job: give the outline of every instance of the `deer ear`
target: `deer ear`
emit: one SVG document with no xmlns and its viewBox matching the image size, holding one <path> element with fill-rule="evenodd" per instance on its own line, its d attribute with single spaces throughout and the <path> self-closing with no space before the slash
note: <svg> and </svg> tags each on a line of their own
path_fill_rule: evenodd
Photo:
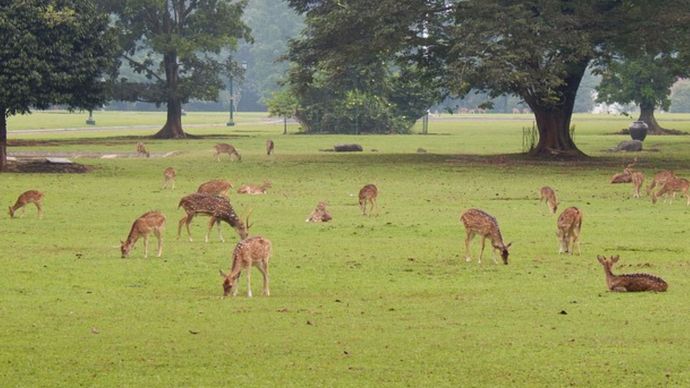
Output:
<svg viewBox="0 0 690 388">
<path fill-rule="evenodd" d="M 508 249 L 512 246 L 512 242 L 510 242 L 504 247 L 507 249 Z"/>
<path fill-rule="evenodd" d="M 122 240 L 120 240 L 120 244 L 123 245 L 126 243 Z"/>
<path fill-rule="evenodd" d="M 619 255 L 614 255 L 616 256 L 611 256 L 611 258 L 610 258 L 613 263 L 614 263 L 618 262 L 619 258 Z"/>
<path fill-rule="evenodd" d="M 223 271 L 219 269 L 220 276 L 222 277 L 226 277 L 226 275 Z"/>
<path fill-rule="evenodd" d="M 597 260 L 602 264 L 604 264 L 605 260 L 605 257 L 601 256 L 602 255 L 597 255 Z"/>
</svg>

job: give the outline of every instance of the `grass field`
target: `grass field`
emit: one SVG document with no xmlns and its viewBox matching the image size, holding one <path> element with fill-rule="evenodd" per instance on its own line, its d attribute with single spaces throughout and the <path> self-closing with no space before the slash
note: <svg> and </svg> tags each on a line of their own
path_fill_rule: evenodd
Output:
<svg viewBox="0 0 690 388">
<path fill-rule="evenodd" d="M 151 151 L 181 151 L 170 159 L 77 159 L 96 168 L 89 174 L 0 174 L 0 205 L 9 206 L 24 189 L 45 190 L 45 219 L 38 220 L 33 207 L 21 218 L 0 217 L 0 345 L 0 380 L 3 386 L 209 386 L 213 385 L 306 386 L 503 386 L 507 385 L 650 386 L 690 386 L 690 333 L 688 323 L 690 278 L 689 209 L 682 200 L 652 205 L 648 196 L 633 200 L 631 185 L 608 185 L 611 174 L 621 171 L 633 156 L 604 152 L 626 137 L 611 134 L 629 124 L 630 119 L 611 116 L 575 116 L 575 142 L 593 159 L 580 162 L 544 163 L 521 157 L 521 128 L 531 126 L 529 115 L 447 116 L 431 122 L 430 135 L 372 136 L 318 135 L 282 135 L 282 123 L 271 124 L 261 114 L 238 114 L 237 127 L 225 128 L 222 114 L 189 113 L 184 119 L 193 134 L 207 136 L 196 140 L 172 141 L 144 140 Z M 254 298 L 247 298 L 243 274 L 238 298 L 223 298 L 219 269 L 227 270 L 237 236 L 224 224 L 225 244 L 212 232 L 210 244 L 203 243 L 207 220 L 200 216 L 193 223 L 194 242 L 174 238 L 182 210 L 175 209 L 181 196 L 196 190 L 201 181 L 228 178 L 236 185 L 270 180 L 274 187 L 264 196 L 229 195 L 234 207 L 242 216 L 252 209 L 253 233 L 272 240 L 271 297 L 260 297 L 261 276 L 253 271 Z M 80 127 L 84 114 L 41 113 L 10 119 L 10 140 L 37 140 L 34 146 L 10 147 L 9 151 L 133 151 L 137 138 L 153 131 L 119 129 L 29 134 L 12 130 Z M 458 219 L 462 209 L 481 207 L 498 219 L 505 240 L 513 242 L 509 266 L 493 264 L 487 251 L 481 265 L 463 261 L 464 230 Z M 560 209 L 577 205 L 584 213 L 581 256 L 558 255 L 555 218 L 538 199 L 538 188 L 551 184 L 560 196 Z M 690 136 L 649 137 L 638 166 L 649 177 L 654 171 L 668 167 L 690 178 Z M 137 243 L 129 259 L 120 259 L 119 245 L 136 217 L 154 208 L 167 215 L 163 257 L 143 259 L 143 243 Z M 621 255 L 616 273 L 650 272 L 669 282 L 668 293 L 609 293 L 596 254 Z M 96 112 L 98 126 L 156 125 L 163 115 Z M 374 183 L 380 188 L 378 217 L 361 217 L 355 195 L 365 183 Z M 242 152 L 242 162 L 213 161 L 211 148 L 217 142 L 231 142 Z M 319 200 L 327 200 L 335 221 L 320 225 L 303 222 Z M 358 142 L 366 148 L 362 154 L 336 154 L 317 151 L 342 142 Z M 660 115 L 660 124 L 690 132 L 690 115 Z M 176 191 L 161 191 L 162 171 L 172 165 L 178 172 Z M 276 154 L 268 158 L 263 152 L 266 138 L 276 141 Z M 475 259 L 480 245 L 478 237 L 473 244 Z"/>
</svg>

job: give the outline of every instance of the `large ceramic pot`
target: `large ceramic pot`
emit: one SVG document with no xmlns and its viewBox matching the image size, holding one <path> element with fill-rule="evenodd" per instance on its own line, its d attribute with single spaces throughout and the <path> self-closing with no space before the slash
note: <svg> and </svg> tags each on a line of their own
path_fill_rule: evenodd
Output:
<svg viewBox="0 0 690 388">
<path fill-rule="evenodd" d="M 647 134 L 648 126 L 645 122 L 641 121 L 635 121 L 630 125 L 629 130 L 630 135 L 633 140 L 638 140 L 643 141 Z"/>
</svg>

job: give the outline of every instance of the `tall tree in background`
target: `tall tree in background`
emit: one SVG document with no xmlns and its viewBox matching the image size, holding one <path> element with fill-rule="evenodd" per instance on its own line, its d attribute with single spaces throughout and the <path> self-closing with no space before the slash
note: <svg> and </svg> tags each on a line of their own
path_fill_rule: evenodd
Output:
<svg viewBox="0 0 690 388">
<path fill-rule="evenodd" d="M 690 66 L 683 60 L 676 55 L 660 54 L 643 54 L 637 57 L 619 59 L 598 70 L 602 77 L 602 82 L 597 88 L 599 102 L 628 104 L 633 103 L 639 105 L 640 109 L 639 121 L 644 121 L 649 127 L 648 131 L 652 134 L 665 134 L 670 132 L 659 125 L 655 118 L 654 113 L 656 108 L 669 110 L 671 88 L 678 78 L 687 76 L 690 71 Z"/>
<path fill-rule="evenodd" d="M 106 16 L 97 13 L 91 1 L 83 0 L 0 0 L 0 88 L 0 172 L 6 168 L 7 116 L 29 113 L 31 109 L 44 109 L 53 104 L 65 104 L 69 107 L 90 109 L 103 103 L 104 95 L 102 73 L 112 65 L 114 41 L 108 35 L 108 20 Z"/>
<path fill-rule="evenodd" d="M 122 100 L 148 102 L 167 105 L 167 118 L 163 128 L 153 136 L 159 138 L 182 138 L 186 136 L 181 124 L 182 104 L 193 98 L 203 100 L 216 100 L 223 85 L 222 76 L 238 71 L 238 67 L 228 55 L 236 48 L 239 39 L 251 40 L 248 27 L 240 20 L 247 1 L 209 0 L 101 0 L 105 11 L 115 15 L 115 25 L 122 51 L 122 58 L 137 72 L 146 76 L 149 82 L 135 82 L 122 78 L 113 83 L 113 98 Z"/>
</svg>

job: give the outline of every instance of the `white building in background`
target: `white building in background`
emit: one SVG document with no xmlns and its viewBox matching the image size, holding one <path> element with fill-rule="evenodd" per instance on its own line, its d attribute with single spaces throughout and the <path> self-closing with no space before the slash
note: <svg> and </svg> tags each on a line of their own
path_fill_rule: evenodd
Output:
<svg viewBox="0 0 690 388">
<path fill-rule="evenodd" d="M 622 113 L 638 113 L 639 109 L 634 103 L 625 105 L 617 103 L 612 104 L 600 103 L 596 103 L 593 108 L 591 113 L 598 114 L 610 114 L 619 115 Z M 593 101 L 596 101 L 597 95 L 597 91 L 592 91 L 592 97 Z"/>
</svg>

